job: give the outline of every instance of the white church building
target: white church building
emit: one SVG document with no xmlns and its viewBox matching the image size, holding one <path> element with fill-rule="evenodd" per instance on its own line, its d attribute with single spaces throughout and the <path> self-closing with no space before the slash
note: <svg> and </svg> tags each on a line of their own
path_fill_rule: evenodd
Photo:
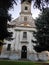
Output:
<svg viewBox="0 0 49 65">
<path fill-rule="evenodd" d="M 35 22 L 32 16 L 31 9 L 31 3 L 27 1 L 23 1 L 25 2 L 21 2 L 21 9 L 20 16 L 11 22 L 10 25 L 14 26 L 7 29 L 12 32 L 13 32 L 13 40 L 9 41 L 5 40 L 6 44 L 4 45 L 3 46 L 2 51 L 0 55 L 0 58 L 8 58 L 12 60 L 14 60 L 25 59 L 23 58 L 30 60 L 35 61 L 39 60 L 38 59 L 39 56 L 39 59 L 44 60 L 48 60 L 48 54 L 44 52 L 41 53 L 37 53 L 34 49 L 33 46 L 35 45 L 32 41 L 32 40 L 36 40 L 34 36 L 33 35 L 33 31 L 36 31 Z M 36 55 L 38 54 L 38 56 Z M 36 14 L 35 13 L 35 15 L 36 15 Z"/>
</svg>

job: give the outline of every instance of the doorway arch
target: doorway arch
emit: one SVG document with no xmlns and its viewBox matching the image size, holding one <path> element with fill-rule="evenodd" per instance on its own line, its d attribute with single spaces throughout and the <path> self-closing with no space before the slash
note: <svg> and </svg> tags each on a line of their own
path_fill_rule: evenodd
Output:
<svg viewBox="0 0 49 65">
<path fill-rule="evenodd" d="M 27 47 L 26 46 L 22 46 L 21 54 L 21 58 L 27 58 Z"/>
</svg>

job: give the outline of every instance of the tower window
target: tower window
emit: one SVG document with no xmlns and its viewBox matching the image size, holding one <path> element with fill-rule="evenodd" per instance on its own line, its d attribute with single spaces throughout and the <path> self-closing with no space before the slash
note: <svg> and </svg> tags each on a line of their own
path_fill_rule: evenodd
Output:
<svg viewBox="0 0 49 65">
<path fill-rule="evenodd" d="M 25 10 L 28 10 L 28 8 L 29 7 L 25 6 Z"/>
<path fill-rule="evenodd" d="M 24 17 L 24 21 L 27 21 L 27 17 Z"/>
<path fill-rule="evenodd" d="M 23 38 L 27 38 L 27 32 L 23 32 Z"/>
<path fill-rule="evenodd" d="M 7 51 L 10 51 L 11 45 L 12 44 L 8 44 L 7 49 Z"/>
</svg>

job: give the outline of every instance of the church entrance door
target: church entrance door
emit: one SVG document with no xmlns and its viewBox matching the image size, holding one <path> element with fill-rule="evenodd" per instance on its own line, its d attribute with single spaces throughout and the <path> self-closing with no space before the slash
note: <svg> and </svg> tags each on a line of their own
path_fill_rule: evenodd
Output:
<svg viewBox="0 0 49 65">
<path fill-rule="evenodd" d="M 27 47 L 26 46 L 22 46 L 21 57 L 22 58 L 27 58 Z"/>
</svg>

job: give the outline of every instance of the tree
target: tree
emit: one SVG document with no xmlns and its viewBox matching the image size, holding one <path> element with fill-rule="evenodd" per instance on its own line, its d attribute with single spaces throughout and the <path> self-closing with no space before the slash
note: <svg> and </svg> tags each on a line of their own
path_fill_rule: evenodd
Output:
<svg viewBox="0 0 49 65">
<path fill-rule="evenodd" d="M 11 16 L 8 12 L 10 8 L 12 8 L 14 3 L 16 3 L 15 0 L 0 0 L 0 49 L 3 44 L 3 40 L 8 37 L 11 37 L 12 36 L 11 32 L 8 32 L 7 27 L 7 22 L 11 20 Z"/>
<path fill-rule="evenodd" d="M 34 1 L 34 5 L 35 7 L 40 9 L 41 10 L 42 10 L 47 7 L 49 6 L 49 0 L 31 0 Z"/>
<path fill-rule="evenodd" d="M 45 8 L 39 16 L 40 17 L 36 19 L 35 23 L 37 31 L 36 33 L 35 31 L 35 35 L 34 35 L 37 40 L 36 46 L 34 46 L 34 48 L 37 52 L 46 51 L 46 50 L 49 51 L 49 8 Z M 35 42 L 35 41 L 34 40 L 34 42 Z"/>
<path fill-rule="evenodd" d="M 11 38 L 11 34 L 8 32 L 7 27 L 7 22 L 11 20 L 11 16 L 8 12 L 9 9 L 13 7 L 13 2 L 14 4 L 15 0 L 0 0 L 0 40 L 2 40 L 3 42 L 4 38 L 6 38 L 10 36 Z"/>
</svg>

